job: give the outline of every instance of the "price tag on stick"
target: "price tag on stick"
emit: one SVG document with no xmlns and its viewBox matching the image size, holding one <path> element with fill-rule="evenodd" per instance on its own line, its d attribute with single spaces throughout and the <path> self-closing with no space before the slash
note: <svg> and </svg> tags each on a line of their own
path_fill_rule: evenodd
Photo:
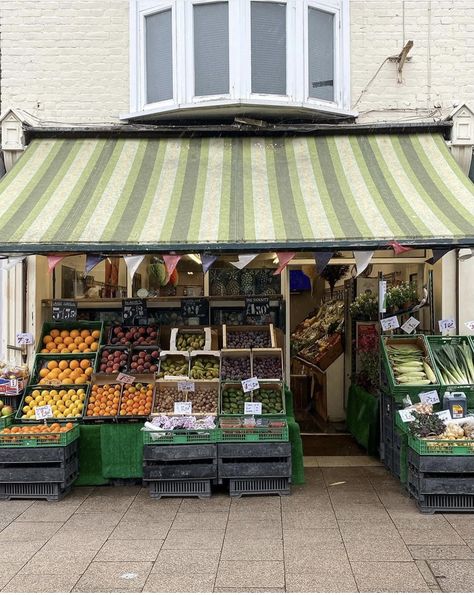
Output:
<svg viewBox="0 0 474 595">
<path fill-rule="evenodd" d="M 132 384 L 136 379 L 135 377 L 127 374 L 121 373 L 119 373 L 116 379 L 117 382 L 127 384 Z"/>
<path fill-rule="evenodd" d="M 381 320 L 381 326 L 383 331 L 388 331 L 393 330 L 399 328 L 399 321 L 397 316 L 391 316 L 393 317 L 386 318 Z"/>
<path fill-rule="evenodd" d="M 419 394 L 420 401 L 423 403 L 431 404 L 433 405 L 440 402 L 440 400 L 438 394 L 436 390 L 431 390 L 433 391 L 428 391 L 420 393 Z"/>
<path fill-rule="evenodd" d="M 257 377 L 247 379 L 241 381 L 243 391 L 246 393 L 253 391 L 251 390 L 256 390 L 260 388 L 259 383 Z"/>
<path fill-rule="evenodd" d="M 174 405 L 174 414 L 183 414 L 188 415 L 192 414 L 192 402 L 186 401 L 188 402 L 175 402 Z"/>
<path fill-rule="evenodd" d="M 406 409 L 405 410 L 401 410 L 398 412 L 402 421 L 406 423 L 407 422 L 414 421 L 415 419 L 410 410 Z"/>
<path fill-rule="evenodd" d="M 439 321 L 438 320 L 439 329 L 441 333 L 446 332 L 457 330 L 456 329 L 455 321 L 452 319 L 444 319 Z"/>
<path fill-rule="evenodd" d="M 43 406 L 39 406 L 35 408 L 35 416 L 37 420 L 45 420 L 45 419 L 53 417 L 53 414 L 52 409 L 50 405 L 45 405 Z"/>
<path fill-rule="evenodd" d="M 177 385 L 178 391 L 185 392 L 194 392 L 195 390 L 195 383 L 191 381 L 179 381 Z"/>
<path fill-rule="evenodd" d="M 413 332 L 420 323 L 420 321 L 413 317 L 410 317 L 401 327 L 402 330 L 409 334 Z"/>
<path fill-rule="evenodd" d="M 16 344 L 17 346 L 28 345 L 33 344 L 34 341 L 33 336 L 31 333 L 17 333 L 16 336 Z"/>
<path fill-rule="evenodd" d="M 258 402 L 245 402 L 244 405 L 244 414 L 247 415 L 247 414 L 252 415 L 261 415 L 262 413 L 262 403 Z"/>
<path fill-rule="evenodd" d="M 465 322 L 465 326 L 471 331 L 474 331 L 474 320 L 470 320 L 472 321 Z"/>
<path fill-rule="evenodd" d="M 436 414 L 442 421 L 447 422 L 452 421 L 452 417 L 450 411 L 451 410 L 444 410 L 437 413 Z"/>
</svg>

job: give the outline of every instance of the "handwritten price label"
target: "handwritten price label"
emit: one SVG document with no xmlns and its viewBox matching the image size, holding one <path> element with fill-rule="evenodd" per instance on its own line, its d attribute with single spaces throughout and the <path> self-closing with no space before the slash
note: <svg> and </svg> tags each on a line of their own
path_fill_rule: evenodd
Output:
<svg viewBox="0 0 474 595">
<path fill-rule="evenodd" d="M 409 334 L 413 332 L 419 325 L 420 321 L 413 317 L 410 317 L 401 327 L 402 330 Z"/>
<path fill-rule="evenodd" d="M 191 381 L 179 381 L 177 385 L 178 391 L 185 392 L 194 392 L 195 390 L 195 383 Z"/>
<path fill-rule="evenodd" d="M 451 331 L 456 329 L 455 321 L 452 319 L 444 319 L 438 321 L 439 329 L 441 333 Z"/>
<path fill-rule="evenodd" d="M 399 321 L 397 316 L 394 316 L 381 320 L 381 326 L 383 331 L 388 331 L 396 329 L 400 327 Z"/>
<path fill-rule="evenodd" d="M 440 400 L 438 394 L 436 390 L 431 390 L 433 391 L 427 391 L 419 394 L 420 401 L 423 403 L 431 404 L 433 405 L 440 402 Z"/>
<path fill-rule="evenodd" d="M 244 414 L 255 415 L 261 415 L 262 413 L 262 403 L 258 402 L 246 402 L 244 405 Z"/>
<path fill-rule="evenodd" d="M 190 415 L 192 412 L 192 402 L 175 402 L 174 405 L 174 414 L 179 414 Z"/>
<path fill-rule="evenodd" d="M 466 322 L 465 321 L 465 325 L 470 331 L 474 331 L 474 320 Z"/>
<path fill-rule="evenodd" d="M 17 333 L 16 336 L 16 342 L 17 346 L 28 345 L 33 344 L 34 341 L 33 336 L 31 333 Z"/>
<path fill-rule="evenodd" d="M 121 373 L 119 373 L 116 379 L 118 383 L 131 384 L 135 381 L 135 377 L 127 374 Z"/>
<path fill-rule="evenodd" d="M 243 391 L 246 393 L 253 391 L 251 390 L 256 390 L 260 388 L 259 383 L 257 377 L 247 379 L 241 381 Z"/>
<path fill-rule="evenodd" d="M 35 416 L 37 420 L 41 420 L 53 417 L 52 407 L 49 405 L 45 405 L 43 406 L 39 406 L 35 408 Z"/>
<path fill-rule="evenodd" d="M 438 415 L 438 416 L 442 421 L 447 422 L 452 421 L 452 417 L 450 411 L 448 410 L 444 410 L 435 414 Z"/>
<path fill-rule="evenodd" d="M 412 411 L 405 409 L 407 410 L 401 410 L 398 412 L 402 421 L 406 423 L 407 422 L 415 421 L 414 420 L 415 418 L 414 417 L 411 412 Z"/>
</svg>

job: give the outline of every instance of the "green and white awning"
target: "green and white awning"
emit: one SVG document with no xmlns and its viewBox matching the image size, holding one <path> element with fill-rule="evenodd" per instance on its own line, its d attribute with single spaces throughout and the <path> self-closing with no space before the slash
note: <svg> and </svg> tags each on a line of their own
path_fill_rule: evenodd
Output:
<svg viewBox="0 0 474 595">
<path fill-rule="evenodd" d="M 366 134 L 356 135 L 276 137 L 157 138 L 74 138 L 34 139 L 12 170 L 0 180 L 0 252 L 107 251 L 138 252 L 151 251 L 236 250 L 376 247 L 394 239 L 402 243 L 423 246 L 450 244 L 474 244 L 474 185 L 457 166 L 440 134 Z"/>
</svg>

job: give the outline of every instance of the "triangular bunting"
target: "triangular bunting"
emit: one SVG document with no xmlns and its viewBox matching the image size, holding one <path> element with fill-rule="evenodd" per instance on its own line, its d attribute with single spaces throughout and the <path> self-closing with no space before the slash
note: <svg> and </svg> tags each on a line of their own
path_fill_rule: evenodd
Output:
<svg viewBox="0 0 474 595">
<path fill-rule="evenodd" d="M 217 258 L 217 256 L 211 254 L 207 254 L 203 253 L 204 254 L 200 254 L 200 256 L 202 267 L 204 273 L 207 273 L 210 268 Z"/>
<path fill-rule="evenodd" d="M 168 283 L 181 258 L 181 255 L 176 255 L 170 254 L 172 255 L 163 255 L 163 259 L 167 270 L 167 283 Z"/>
<path fill-rule="evenodd" d="M 239 255 L 238 260 L 238 262 L 229 262 L 238 269 L 242 269 L 246 266 L 254 259 L 257 257 L 257 254 L 247 254 L 243 255 Z"/>
<path fill-rule="evenodd" d="M 395 253 L 395 255 L 398 255 L 408 251 L 410 251 L 413 249 L 410 247 L 404 246 L 400 244 L 400 243 L 396 241 L 392 241 L 387 244 L 392 248 Z"/>
<path fill-rule="evenodd" d="M 433 256 L 425 261 L 428 264 L 433 265 L 438 261 L 444 256 L 451 251 L 451 247 L 447 249 L 434 249 L 432 250 L 433 254 Z"/>
<path fill-rule="evenodd" d="M 0 269 L 7 271 L 13 268 L 18 264 L 22 262 L 26 257 L 27 256 L 20 256 L 18 257 L 11 257 L 3 259 L 0 260 Z"/>
<path fill-rule="evenodd" d="M 49 256 L 47 257 L 48 261 L 48 272 L 51 274 L 59 262 L 65 258 L 65 256 Z"/>
<path fill-rule="evenodd" d="M 326 252 L 315 252 L 314 257 L 316 265 L 316 274 L 320 275 L 324 270 L 333 256 L 333 252 L 329 252 L 325 251 Z"/>
<path fill-rule="evenodd" d="M 85 272 L 86 274 L 90 273 L 92 269 L 105 259 L 103 256 L 94 254 L 88 254 L 86 257 Z"/>
<path fill-rule="evenodd" d="M 125 256 L 123 257 L 128 270 L 129 275 L 132 280 L 138 268 L 145 257 L 142 255 L 137 255 L 135 256 Z"/>
<path fill-rule="evenodd" d="M 358 276 L 362 274 L 369 264 L 372 257 L 374 253 L 373 251 L 362 251 L 358 252 L 353 252 L 356 263 L 357 275 Z"/>
<path fill-rule="evenodd" d="M 279 263 L 279 267 L 274 271 L 273 275 L 279 275 L 288 264 L 294 257 L 297 254 L 294 252 L 279 252 L 277 253 L 276 253 Z"/>
</svg>

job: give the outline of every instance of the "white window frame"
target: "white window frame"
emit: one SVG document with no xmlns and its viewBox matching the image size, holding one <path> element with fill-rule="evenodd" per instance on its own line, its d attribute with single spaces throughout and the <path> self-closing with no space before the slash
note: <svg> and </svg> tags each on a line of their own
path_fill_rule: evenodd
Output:
<svg viewBox="0 0 474 595">
<path fill-rule="evenodd" d="M 122 116 L 123 120 L 155 114 L 159 115 L 191 108 L 239 105 L 277 107 L 293 106 L 344 115 L 356 115 L 350 109 L 350 37 L 349 0 L 257 0 L 264 2 L 275 2 L 286 5 L 287 91 L 286 95 L 251 93 L 251 0 L 228 0 L 229 24 L 229 94 L 194 96 L 194 26 L 193 9 L 195 4 L 207 4 L 224 0 L 130 0 L 130 113 Z M 172 9 L 173 89 L 173 99 L 146 104 L 145 16 Z M 308 11 L 309 7 L 334 14 L 334 102 L 309 97 L 309 80 Z"/>
</svg>

